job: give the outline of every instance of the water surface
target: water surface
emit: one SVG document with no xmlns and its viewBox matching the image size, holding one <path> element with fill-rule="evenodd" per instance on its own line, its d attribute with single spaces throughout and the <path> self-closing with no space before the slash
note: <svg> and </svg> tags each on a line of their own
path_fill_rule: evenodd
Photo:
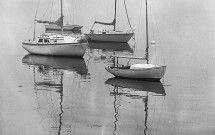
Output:
<svg viewBox="0 0 215 135">
<path fill-rule="evenodd" d="M 87 134 L 98 135 L 112 134 L 119 135 L 123 134 L 142 135 L 150 135 L 154 134 L 165 135 L 188 135 L 203 135 L 201 134 L 213 135 L 215 131 L 215 102 L 214 98 L 215 94 L 214 55 L 214 28 L 215 21 L 213 5 L 215 4 L 213 1 L 193 1 L 177 0 L 173 1 L 167 0 L 152 0 L 149 2 L 150 6 L 150 40 L 156 40 L 156 45 L 151 47 L 150 61 L 154 63 L 163 64 L 167 65 L 167 69 L 164 77 L 160 83 L 129 80 L 115 78 L 103 68 L 114 63 L 110 55 L 125 55 L 144 56 L 145 41 L 144 2 L 139 0 L 135 2 L 127 0 L 127 5 L 130 16 L 130 20 L 132 25 L 135 30 L 135 42 L 133 39 L 127 44 L 94 43 L 90 44 L 84 58 L 72 58 L 29 55 L 20 45 L 23 40 L 32 38 L 33 21 L 38 1 L 34 0 L 30 1 L 26 0 L 17 1 L 13 0 L 9 1 L 4 0 L 0 2 L 0 16 L 2 20 L 0 23 L 2 30 L 0 39 L 1 43 L 0 51 L 1 55 L 0 100 L 0 134 L 15 135 L 19 134 L 34 135 L 57 135 L 78 134 L 83 135 Z M 82 0 L 67 4 L 76 7 L 69 10 L 79 13 L 70 15 L 78 18 L 72 21 L 83 26 L 83 33 L 88 32 L 95 20 L 113 21 L 113 13 L 112 8 L 113 2 L 93 0 L 87 3 Z M 119 1 L 119 6 L 118 13 L 121 14 L 117 28 L 125 30 L 129 28 L 123 15 L 123 8 L 120 4 L 124 1 Z M 37 34 L 44 32 L 44 26 L 37 26 Z M 48 2 L 49 1 L 43 1 L 40 7 L 43 12 Z M 125 64 L 129 61 L 121 60 L 121 62 Z M 44 15 L 38 12 L 38 17 Z M 152 56 L 156 51 L 157 57 Z M 138 61 L 130 61 L 130 63 L 134 63 Z"/>
</svg>

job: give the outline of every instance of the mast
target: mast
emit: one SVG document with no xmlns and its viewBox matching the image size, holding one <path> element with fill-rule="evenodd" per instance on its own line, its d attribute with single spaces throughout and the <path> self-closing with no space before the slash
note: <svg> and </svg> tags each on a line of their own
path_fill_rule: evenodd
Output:
<svg viewBox="0 0 215 135">
<path fill-rule="evenodd" d="M 33 41 L 35 41 L 35 25 L 36 23 L 34 19 L 34 28 L 33 37 Z"/>
<path fill-rule="evenodd" d="M 62 22 L 61 31 L 61 35 L 63 35 L 63 0 L 61 0 L 61 12 Z"/>
<path fill-rule="evenodd" d="M 145 0 L 146 4 L 145 3 L 146 9 L 146 44 L 145 57 L 147 61 L 147 65 L 149 61 L 149 59 L 148 53 L 149 47 L 148 39 L 149 41 L 148 36 L 148 13 L 147 4 L 147 0 Z"/>
<path fill-rule="evenodd" d="M 114 21 L 114 30 L 115 32 L 116 24 L 116 4 L 117 4 L 116 0 L 115 1 L 115 10 L 114 19 L 113 23 Z"/>
</svg>

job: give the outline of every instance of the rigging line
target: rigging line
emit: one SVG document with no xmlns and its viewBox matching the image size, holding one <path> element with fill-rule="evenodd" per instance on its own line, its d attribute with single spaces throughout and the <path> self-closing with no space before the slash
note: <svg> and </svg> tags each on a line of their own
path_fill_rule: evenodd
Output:
<svg viewBox="0 0 215 135">
<path fill-rule="evenodd" d="M 74 21 L 73 17 L 75 17 L 71 14 L 75 12 L 74 11 L 70 12 L 71 9 L 69 8 L 67 8 L 68 11 L 68 15 L 70 19 L 67 20 L 71 21 L 72 25 L 74 23 L 73 19 Z M 69 5 L 70 5 L 70 4 L 69 3 Z M 74 4 L 73 3 L 73 5 L 74 5 Z M 76 7 L 76 6 L 75 5 L 75 7 Z M 73 8 L 72 7 L 72 9 L 73 9 Z"/>
<path fill-rule="evenodd" d="M 43 20 L 49 8 L 51 1 L 52 0 L 50 0 L 48 4 L 48 6 L 42 17 L 42 21 Z"/>
<path fill-rule="evenodd" d="M 72 24 L 74 23 L 74 15 L 73 17 L 70 11 L 71 10 L 70 6 L 68 6 L 66 8 L 68 16 L 68 20 L 67 21 Z M 72 5 L 74 5 L 74 1 L 73 4 L 71 4 Z M 68 1 L 67 1 L 68 3 L 70 2 Z M 70 4 L 68 4 L 69 5 L 70 5 Z"/>
<path fill-rule="evenodd" d="M 155 47 L 155 58 L 156 60 L 155 60 L 157 64 L 157 55 L 156 56 L 157 52 L 156 45 Z"/>
<path fill-rule="evenodd" d="M 127 17 L 128 22 L 131 29 L 132 33 L 134 33 L 133 29 L 131 25 L 130 20 L 128 14 L 127 8 L 125 0 L 124 1 L 124 5 Z"/>
<path fill-rule="evenodd" d="M 35 18 L 33 19 L 36 19 L 39 7 L 40 1 L 41 0 L 38 0 L 38 3 L 35 15 Z"/>
<path fill-rule="evenodd" d="M 82 9 L 81 6 L 82 5 L 78 3 L 81 1 L 78 0 L 77 3 L 79 10 L 78 11 L 80 15 L 80 16 L 79 20 L 80 18 L 79 22 L 81 20 L 82 23 L 82 17 L 83 19 L 81 9 Z M 79 16 L 78 15 L 78 17 L 79 17 Z"/>
<path fill-rule="evenodd" d="M 151 22 L 152 26 L 151 24 L 152 29 L 153 39 L 155 38 L 154 29 L 153 25 L 153 21 L 152 16 L 153 16 L 152 11 L 152 6 L 151 8 L 150 3 L 148 3 L 148 5 L 150 9 L 151 18 L 152 24 Z"/>
<path fill-rule="evenodd" d="M 141 19 L 141 13 L 142 9 L 143 1 L 141 0 L 141 6 L 139 16 L 138 28 L 137 37 L 138 37 L 139 37 L 140 29 L 139 30 Z M 134 47 L 134 53 L 136 51 L 136 47 Z M 138 42 L 138 38 L 137 38 L 137 42 Z M 136 44 L 136 43 L 135 42 L 135 44 Z"/>
<path fill-rule="evenodd" d="M 159 32 L 160 34 L 158 27 L 157 20 L 154 10 L 152 10 L 154 15 L 156 27 L 157 31 L 158 37 L 159 42 L 161 43 L 161 40 L 160 36 Z M 161 48 L 162 55 L 163 57 L 164 65 L 166 65 L 166 63 L 164 57 L 164 53 L 162 47 Z M 155 10 L 156 10 L 156 9 L 155 8 Z"/>
<path fill-rule="evenodd" d="M 154 107 L 155 105 L 153 112 L 153 116 L 152 114 L 153 118 L 152 116 L 152 121 L 150 125 L 150 127 L 154 127 L 152 126 L 154 122 L 155 113 L 156 103 L 156 97 L 155 99 L 155 103 Z M 151 133 L 152 133 L 152 132 L 151 131 Z"/>
<path fill-rule="evenodd" d="M 36 21 L 36 19 L 39 7 L 40 0 L 38 0 L 38 3 L 35 15 L 34 20 L 34 27 L 33 36 L 33 40 L 35 40 L 35 36 L 36 32 L 35 29 L 36 25 L 35 27 L 36 23 L 35 19 Z"/>
<path fill-rule="evenodd" d="M 51 11 L 50 15 L 50 22 L 52 18 L 52 14 L 53 12 L 52 11 L 54 11 L 53 8 L 54 3 L 53 5 L 54 1 L 53 3 L 52 1 L 51 9 L 50 13 Z"/>
<path fill-rule="evenodd" d="M 56 5 L 57 4 L 54 4 L 54 10 L 52 11 L 58 11 L 58 9 Z M 53 18 L 57 18 L 56 12 L 55 14 L 54 12 Z M 53 3 L 55 3 L 56 3 L 56 0 L 54 0 Z"/>
<path fill-rule="evenodd" d="M 161 121 L 160 120 L 161 114 L 163 110 L 164 100 L 165 102 L 165 97 L 164 95 L 164 99 L 162 103 L 161 113 L 160 113 L 158 121 L 158 123 Z M 155 135 L 156 135 L 158 130 L 159 125 L 159 123 L 158 125 L 158 127 L 157 127 Z"/>
<path fill-rule="evenodd" d="M 136 129 L 139 135 L 140 135 L 142 134 L 138 132 L 141 132 L 139 131 L 140 127 L 140 123 L 139 125 L 137 118 L 138 120 L 137 115 L 137 100 L 135 100 L 134 105 L 134 109 L 135 107 L 134 112 L 135 117 L 134 120 L 136 121 L 136 125 L 135 129 Z"/>
</svg>

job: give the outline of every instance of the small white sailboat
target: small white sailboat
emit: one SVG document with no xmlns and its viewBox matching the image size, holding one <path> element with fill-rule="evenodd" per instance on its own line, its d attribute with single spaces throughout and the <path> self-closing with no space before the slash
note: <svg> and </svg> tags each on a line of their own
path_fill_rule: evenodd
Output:
<svg viewBox="0 0 215 135">
<path fill-rule="evenodd" d="M 70 35 L 63 35 L 63 7 L 62 0 L 61 1 L 61 15 L 59 19 L 53 22 L 48 21 L 38 20 L 35 19 L 35 22 L 39 23 L 43 23 L 54 24 L 60 27 L 61 29 L 61 34 L 46 33 L 38 36 L 36 40 L 35 37 L 35 28 L 34 31 L 34 37 L 33 41 L 24 41 L 22 44 L 23 48 L 32 54 L 44 55 L 61 56 L 66 56 L 83 57 L 85 53 L 86 49 L 88 45 L 88 41 L 83 37 L 79 36 L 80 37 L 74 37 Z"/>
<path fill-rule="evenodd" d="M 131 38 L 134 34 L 133 31 L 131 32 L 116 31 L 116 10 L 117 12 L 116 0 L 115 1 L 115 11 L 114 18 L 113 22 L 109 23 L 96 21 L 94 23 L 92 29 L 91 29 L 89 34 L 85 34 L 85 35 L 87 38 L 89 42 L 114 42 L 127 43 Z M 95 24 L 108 25 L 112 25 L 114 27 L 113 30 L 114 31 L 100 30 L 99 29 L 97 34 L 93 29 L 93 28 Z"/>
<path fill-rule="evenodd" d="M 162 66 L 151 64 L 149 64 L 149 56 L 148 52 L 149 48 L 149 44 L 148 39 L 149 41 L 148 34 L 148 21 L 147 4 L 147 0 L 146 1 L 146 48 L 145 53 L 146 51 L 145 58 L 141 57 L 132 57 L 128 59 L 139 59 L 146 60 L 147 62 L 147 64 L 136 64 L 128 66 L 122 66 L 116 65 L 104 68 L 107 70 L 107 71 L 117 77 L 124 78 L 139 79 L 153 81 L 160 81 L 160 80 L 163 76 L 165 72 L 166 68 L 166 66 Z M 119 56 L 112 56 L 117 58 L 117 65 L 118 63 L 118 58 L 127 58 L 129 57 Z"/>
</svg>

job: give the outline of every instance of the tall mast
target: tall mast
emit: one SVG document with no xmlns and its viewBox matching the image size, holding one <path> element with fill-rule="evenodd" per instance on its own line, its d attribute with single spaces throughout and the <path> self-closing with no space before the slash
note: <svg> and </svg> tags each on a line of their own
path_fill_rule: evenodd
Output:
<svg viewBox="0 0 215 135">
<path fill-rule="evenodd" d="M 115 1 L 115 8 L 114 21 L 114 30 L 115 32 L 116 22 L 116 2 L 117 4 L 116 0 Z"/>
<path fill-rule="evenodd" d="M 63 0 L 61 0 L 61 14 L 62 22 L 61 31 L 61 35 L 63 35 Z"/>
<path fill-rule="evenodd" d="M 148 13 L 147 4 L 147 0 L 144 2 L 146 2 L 145 6 L 146 4 L 146 44 L 145 57 L 147 61 L 147 65 L 149 61 L 148 49 L 149 51 L 149 46 L 148 39 L 149 41 L 148 36 Z"/>
<path fill-rule="evenodd" d="M 35 25 L 36 23 L 34 19 L 34 28 L 33 37 L 33 41 L 35 41 Z"/>
</svg>

